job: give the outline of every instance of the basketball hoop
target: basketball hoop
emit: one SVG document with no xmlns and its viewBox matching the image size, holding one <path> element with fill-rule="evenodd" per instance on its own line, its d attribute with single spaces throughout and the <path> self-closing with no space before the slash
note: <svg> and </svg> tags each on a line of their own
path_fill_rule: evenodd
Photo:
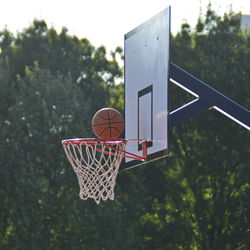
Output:
<svg viewBox="0 0 250 250">
<path fill-rule="evenodd" d="M 137 140 L 142 144 L 143 152 L 143 156 L 138 156 L 125 151 L 125 148 L 128 140 L 122 139 L 102 139 L 90 138 L 86 139 L 79 138 L 75 139 L 62 140 L 62 144 L 67 157 L 77 176 L 80 189 L 79 197 L 84 200 L 88 198 L 93 198 L 98 205 L 101 200 L 105 200 L 109 199 L 114 200 L 114 187 L 116 183 L 116 179 L 122 159 L 126 157 L 142 161 L 146 161 L 147 157 L 147 141 L 143 140 Z"/>
</svg>

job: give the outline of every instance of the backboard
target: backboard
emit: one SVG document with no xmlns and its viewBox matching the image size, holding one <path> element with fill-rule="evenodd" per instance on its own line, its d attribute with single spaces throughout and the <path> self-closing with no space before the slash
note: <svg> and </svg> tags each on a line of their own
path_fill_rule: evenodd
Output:
<svg viewBox="0 0 250 250">
<path fill-rule="evenodd" d="M 169 147 L 168 142 L 168 102 L 169 62 L 170 30 L 170 6 L 157 15 L 131 31 L 125 35 L 124 47 L 125 49 L 125 139 L 145 139 L 149 142 L 147 144 L 148 158 L 149 161 L 167 156 Z M 129 141 L 125 151 L 138 155 L 142 155 L 142 149 L 139 141 Z M 126 159 L 126 167 L 134 167 L 143 163 L 132 159 Z"/>
</svg>

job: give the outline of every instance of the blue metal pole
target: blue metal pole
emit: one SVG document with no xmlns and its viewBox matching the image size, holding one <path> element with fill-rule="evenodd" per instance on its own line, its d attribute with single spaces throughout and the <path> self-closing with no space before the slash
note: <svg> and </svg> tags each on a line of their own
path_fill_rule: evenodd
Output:
<svg viewBox="0 0 250 250">
<path fill-rule="evenodd" d="M 170 77 L 170 81 L 174 83 L 178 86 L 197 97 L 197 99 L 169 113 L 170 124 L 175 126 L 183 121 L 208 109 L 213 108 L 231 119 L 247 129 L 250 130 L 250 113 L 249 111 L 230 99 L 211 87 L 203 82 L 172 63 L 170 63 L 170 71 L 169 73 Z"/>
</svg>

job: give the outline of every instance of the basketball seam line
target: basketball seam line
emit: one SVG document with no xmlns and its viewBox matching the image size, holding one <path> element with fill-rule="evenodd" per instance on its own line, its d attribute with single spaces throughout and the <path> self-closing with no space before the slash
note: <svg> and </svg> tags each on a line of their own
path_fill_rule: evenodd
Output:
<svg viewBox="0 0 250 250">
<path fill-rule="evenodd" d="M 97 114 L 95 115 L 102 119 L 105 120 L 113 120 L 118 114 L 117 112 L 113 117 L 109 118 L 105 118 L 99 114 Z M 109 117 L 109 111 L 107 111 L 108 115 Z"/>
<path fill-rule="evenodd" d="M 108 112 L 107 111 L 108 115 L 109 129 L 109 134 L 111 138 L 111 126 L 110 122 L 109 109 Z"/>
<path fill-rule="evenodd" d="M 111 132 L 111 129 L 113 129 L 117 130 L 120 134 L 121 132 L 118 128 L 114 127 L 106 127 L 106 129 L 105 127 L 99 135 L 100 137 L 105 131 L 105 130 L 109 129 L 110 131 Z M 108 138 L 112 138 L 111 135 L 111 133 L 110 133 L 110 137 Z"/>
<path fill-rule="evenodd" d="M 113 121 L 109 123 L 96 123 L 92 125 L 95 126 L 99 126 L 113 124 L 118 124 L 122 123 L 120 124 L 124 123 L 124 121 L 120 121 L 114 122 Z"/>
</svg>

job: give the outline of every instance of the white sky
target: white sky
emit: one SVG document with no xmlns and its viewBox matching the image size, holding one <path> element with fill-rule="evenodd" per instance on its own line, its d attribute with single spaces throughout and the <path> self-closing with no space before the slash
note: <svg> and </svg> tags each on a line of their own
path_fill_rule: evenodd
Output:
<svg viewBox="0 0 250 250">
<path fill-rule="evenodd" d="M 171 4 L 171 21 L 172 25 L 171 28 L 173 33 L 180 29 L 181 25 L 185 20 L 194 27 L 201 9 L 203 14 L 205 13 L 209 0 L 73 0 L 69 1 L 63 0 L 0 0 L 1 11 L 0 20 L 0 31 L 6 26 L 12 32 L 20 31 L 30 25 L 35 18 L 45 20 L 49 27 L 54 26 L 59 32 L 63 26 L 69 29 L 69 34 L 76 35 L 80 38 L 88 38 L 93 45 L 98 46 L 103 44 L 108 50 L 115 49 L 116 46 L 123 46 L 123 42 L 124 34 L 153 16 Z M 221 15 L 229 10 L 231 4 L 234 12 L 240 11 L 244 14 L 250 14 L 250 0 L 210 0 L 215 11 Z"/>
</svg>

